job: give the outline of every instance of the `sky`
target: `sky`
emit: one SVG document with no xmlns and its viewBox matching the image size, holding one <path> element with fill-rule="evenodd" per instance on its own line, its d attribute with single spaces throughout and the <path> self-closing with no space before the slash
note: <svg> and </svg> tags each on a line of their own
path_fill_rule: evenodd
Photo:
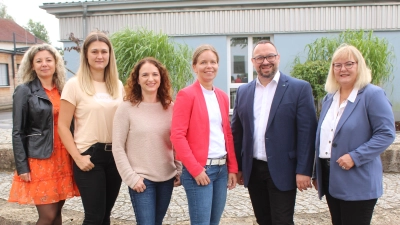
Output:
<svg viewBox="0 0 400 225">
<path fill-rule="evenodd" d="M 48 32 L 52 45 L 59 47 L 63 47 L 61 42 L 57 42 L 61 39 L 59 35 L 59 21 L 54 15 L 48 14 L 44 9 L 38 8 L 45 3 L 60 2 L 60 0 L 0 0 L 0 2 L 7 6 L 7 13 L 14 18 L 14 21 L 21 26 L 26 26 L 30 18 L 35 22 L 41 22 L 46 28 Z M 62 2 L 72 2 L 72 0 L 62 0 Z"/>
</svg>

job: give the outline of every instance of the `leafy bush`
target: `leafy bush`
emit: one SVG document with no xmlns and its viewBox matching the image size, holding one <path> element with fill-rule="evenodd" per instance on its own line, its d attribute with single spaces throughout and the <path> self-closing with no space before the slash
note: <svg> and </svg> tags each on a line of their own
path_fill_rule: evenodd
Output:
<svg viewBox="0 0 400 225">
<path fill-rule="evenodd" d="M 134 30 L 130 29 L 125 29 L 112 34 L 110 38 L 114 47 L 117 63 L 119 75 L 122 82 L 125 83 L 132 69 L 137 62 L 143 58 L 148 57 L 153 57 L 155 58 L 165 65 L 169 73 L 173 88 L 175 93 L 184 87 L 190 82 L 193 81 L 193 77 L 191 69 L 191 58 L 192 52 L 187 45 L 177 43 L 170 39 L 166 34 L 160 33 L 155 33 L 151 31 L 143 29 Z"/>
<path fill-rule="evenodd" d="M 362 53 L 367 65 L 371 69 L 372 75 L 372 83 L 378 85 L 382 85 L 387 82 L 390 82 L 393 77 L 393 64 L 395 57 L 393 47 L 389 45 L 388 41 L 383 38 L 379 38 L 373 35 L 373 31 L 366 32 L 362 30 L 358 31 L 353 31 L 349 30 L 339 34 L 339 36 L 335 38 L 325 38 L 327 37 L 320 38 L 310 44 L 306 45 L 308 53 L 307 61 L 314 61 L 321 60 L 330 62 L 334 52 L 340 44 L 346 43 L 355 46 Z"/>
<path fill-rule="evenodd" d="M 324 87 L 329 68 L 330 62 L 326 61 L 319 60 L 315 61 L 306 61 L 304 64 L 298 63 L 294 66 L 291 75 L 298 78 L 309 82 L 311 85 L 314 98 L 314 102 L 317 112 L 321 111 L 320 110 L 319 99 L 325 96 L 326 92 L 325 93 Z"/>
</svg>

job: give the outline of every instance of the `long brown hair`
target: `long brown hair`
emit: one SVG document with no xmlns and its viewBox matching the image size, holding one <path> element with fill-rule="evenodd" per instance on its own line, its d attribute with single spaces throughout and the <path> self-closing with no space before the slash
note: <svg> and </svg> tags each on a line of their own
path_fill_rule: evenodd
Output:
<svg viewBox="0 0 400 225">
<path fill-rule="evenodd" d="M 91 44 L 96 41 L 104 42 L 109 48 L 109 62 L 105 69 L 104 73 L 104 77 L 107 90 L 110 95 L 115 99 L 122 94 L 118 91 L 119 83 L 118 74 L 115 56 L 114 52 L 113 47 L 110 40 L 105 33 L 98 31 L 94 31 L 89 34 L 84 41 L 82 49 L 80 55 L 80 65 L 77 73 L 77 77 L 80 85 L 83 91 L 87 94 L 91 96 L 95 94 L 95 91 L 92 82 L 90 67 L 87 57 L 88 49 Z"/>
<path fill-rule="evenodd" d="M 130 74 L 125 87 L 126 97 L 125 95 L 124 100 L 129 101 L 136 105 L 140 104 L 143 99 L 141 87 L 138 83 L 139 76 L 139 72 L 141 68 L 145 63 L 149 63 L 155 66 L 159 71 L 161 79 L 160 86 L 157 91 L 157 98 L 161 103 L 164 109 L 168 109 L 168 108 L 172 101 L 172 87 L 166 67 L 154 58 L 150 57 L 146 57 L 141 60 L 135 65 Z"/>
</svg>

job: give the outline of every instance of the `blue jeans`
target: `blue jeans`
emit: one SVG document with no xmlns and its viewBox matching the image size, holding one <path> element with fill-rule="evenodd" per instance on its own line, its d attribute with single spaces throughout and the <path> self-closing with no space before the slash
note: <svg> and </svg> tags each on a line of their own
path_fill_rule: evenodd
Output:
<svg viewBox="0 0 400 225">
<path fill-rule="evenodd" d="M 155 182 L 145 179 L 143 181 L 146 186 L 146 188 L 144 192 L 139 193 L 128 187 L 131 200 L 135 214 L 137 225 L 161 225 L 168 208 L 173 190 L 175 177 L 171 179 L 163 182 Z"/>
<path fill-rule="evenodd" d="M 181 178 L 181 182 L 185 190 L 188 200 L 189 212 L 191 224 L 196 225 L 218 225 L 226 203 L 227 191 L 228 173 L 226 164 L 221 166 L 215 165 L 209 166 L 205 166 L 206 172 L 211 182 L 206 186 L 198 185 L 193 177 L 189 173 L 185 167 L 183 167 Z"/>
</svg>

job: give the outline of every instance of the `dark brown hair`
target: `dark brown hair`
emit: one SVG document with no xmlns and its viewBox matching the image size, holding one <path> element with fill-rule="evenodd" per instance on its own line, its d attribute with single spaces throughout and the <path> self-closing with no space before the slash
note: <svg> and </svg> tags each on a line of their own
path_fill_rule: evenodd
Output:
<svg viewBox="0 0 400 225">
<path fill-rule="evenodd" d="M 253 49 L 253 55 L 254 53 L 254 49 L 260 44 L 271 44 L 276 50 L 278 54 L 279 54 L 277 49 L 275 45 L 271 41 L 267 40 L 261 40 L 257 42 Z"/>
<path fill-rule="evenodd" d="M 125 89 L 126 95 L 124 98 L 124 100 L 132 102 L 134 104 L 138 105 L 143 99 L 141 87 L 138 83 L 139 76 L 139 72 L 141 68 L 145 63 L 149 63 L 155 66 L 158 70 L 160 74 L 161 79 L 160 86 L 157 91 L 157 98 L 161 103 L 164 109 L 168 109 L 168 108 L 172 101 L 172 88 L 168 72 L 165 66 L 158 61 L 154 58 L 150 57 L 146 57 L 138 62 L 134 67 L 131 72 L 127 80 L 127 84 L 125 85 Z"/>
</svg>

